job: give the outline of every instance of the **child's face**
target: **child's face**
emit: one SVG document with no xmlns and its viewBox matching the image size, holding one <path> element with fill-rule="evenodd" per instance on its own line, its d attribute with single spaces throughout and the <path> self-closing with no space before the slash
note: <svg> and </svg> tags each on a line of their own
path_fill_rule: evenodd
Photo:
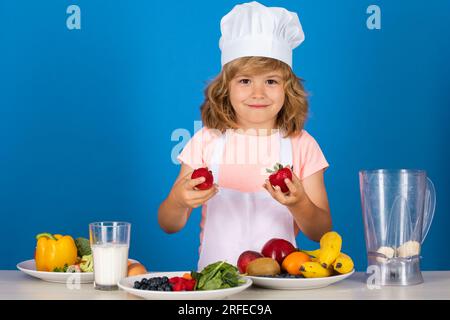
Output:
<svg viewBox="0 0 450 320">
<path fill-rule="evenodd" d="M 284 103 L 285 98 L 284 85 L 282 75 L 280 71 L 272 71 L 268 73 L 255 75 L 237 74 L 230 82 L 230 101 L 236 113 L 238 125 L 245 129 L 251 128 L 262 129 L 273 129 L 276 123 L 277 114 L 281 109 Z"/>
</svg>

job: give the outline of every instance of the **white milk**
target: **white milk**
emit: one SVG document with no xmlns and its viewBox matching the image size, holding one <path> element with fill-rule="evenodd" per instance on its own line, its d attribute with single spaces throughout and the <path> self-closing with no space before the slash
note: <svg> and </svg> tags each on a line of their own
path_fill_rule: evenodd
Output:
<svg viewBox="0 0 450 320">
<path fill-rule="evenodd" d="M 125 244 L 105 244 L 101 245 L 92 245 L 92 249 L 94 261 L 94 276 L 96 285 L 111 286 L 116 286 L 121 279 L 127 276 L 128 261 L 128 254 L 129 246 Z"/>
</svg>

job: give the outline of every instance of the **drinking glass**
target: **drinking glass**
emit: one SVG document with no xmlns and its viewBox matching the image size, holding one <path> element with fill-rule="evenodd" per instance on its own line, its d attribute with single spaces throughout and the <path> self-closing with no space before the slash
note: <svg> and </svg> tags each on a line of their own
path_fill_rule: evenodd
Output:
<svg viewBox="0 0 450 320">
<path fill-rule="evenodd" d="M 118 289 L 118 282 L 127 275 L 129 246 L 130 242 L 130 232 L 131 224 L 127 222 L 105 221 L 107 222 L 95 222 L 89 224 L 90 243 L 91 245 L 94 263 L 94 285 L 96 289 L 108 291 Z"/>
</svg>

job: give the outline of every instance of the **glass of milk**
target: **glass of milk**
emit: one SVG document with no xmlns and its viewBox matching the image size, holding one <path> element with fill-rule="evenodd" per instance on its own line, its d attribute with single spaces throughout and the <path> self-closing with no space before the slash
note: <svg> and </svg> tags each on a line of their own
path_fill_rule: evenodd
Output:
<svg viewBox="0 0 450 320">
<path fill-rule="evenodd" d="M 118 282 L 123 278 L 127 276 L 128 263 L 128 255 L 130 239 L 130 232 L 131 224 L 127 222 L 118 222 L 109 221 L 105 222 L 95 222 L 89 224 L 90 243 L 92 249 L 94 264 L 94 285 L 96 289 L 109 291 L 118 289 Z"/>
</svg>

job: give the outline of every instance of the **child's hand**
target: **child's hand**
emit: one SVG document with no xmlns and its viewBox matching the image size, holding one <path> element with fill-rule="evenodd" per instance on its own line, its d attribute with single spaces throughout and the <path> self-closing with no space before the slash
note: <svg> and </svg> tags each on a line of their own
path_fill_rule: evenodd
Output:
<svg viewBox="0 0 450 320">
<path fill-rule="evenodd" d="M 292 172 L 292 176 L 293 180 L 285 179 L 284 181 L 289 190 L 287 193 L 283 193 L 280 187 L 278 186 L 273 187 L 267 178 L 263 186 L 271 195 L 272 197 L 280 203 L 289 207 L 295 206 L 295 205 L 303 200 L 306 194 L 303 187 L 302 183 L 298 177 Z"/>
<path fill-rule="evenodd" d="M 191 179 L 192 171 L 185 176 L 177 182 L 174 186 L 170 195 L 173 199 L 180 207 L 187 208 L 196 208 L 202 205 L 212 197 L 218 192 L 218 187 L 215 183 L 210 189 L 206 190 L 198 190 L 195 186 L 205 181 L 205 177 L 200 177 L 195 179 Z"/>
</svg>

